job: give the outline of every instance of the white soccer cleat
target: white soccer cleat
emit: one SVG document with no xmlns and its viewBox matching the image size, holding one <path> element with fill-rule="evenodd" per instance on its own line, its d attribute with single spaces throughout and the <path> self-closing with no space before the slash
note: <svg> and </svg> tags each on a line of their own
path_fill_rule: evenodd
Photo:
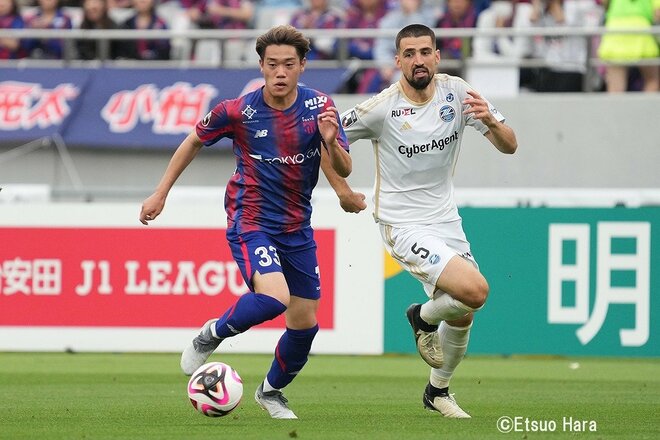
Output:
<svg viewBox="0 0 660 440">
<path fill-rule="evenodd" d="M 269 413 L 272 418 L 277 419 L 297 419 L 297 417 L 287 405 L 288 401 L 283 395 L 281 391 L 276 390 L 267 392 L 263 392 L 263 382 L 257 389 L 255 393 L 255 400 L 261 407 Z"/>
<path fill-rule="evenodd" d="M 437 331 L 438 326 L 423 322 L 419 314 L 421 308 L 421 304 L 413 304 L 406 310 L 406 316 L 412 328 L 418 352 L 424 361 L 430 366 L 434 368 L 441 368 L 443 364 L 443 353 L 439 335 Z"/>
<path fill-rule="evenodd" d="M 190 345 L 183 351 L 181 358 L 180 365 L 185 375 L 191 376 L 197 369 L 203 365 L 223 340 L 213 336 L 211 329 L 219 319 L 211 319 L 204 324 L 200 331 L 199 335 L 193 339 Z"/>
<path fill-rule="evenodd" d="M 429 410 L 441 413 L 444 417 L 451 418 L 471 418 L 471 416 L 464 411 L 457 403 L 454 398 L 454 394 L 444 394 L 433 397 L 428 393 L 428 386 L 424 393 L 423 398 L 424 407 Z"/>
</svg>

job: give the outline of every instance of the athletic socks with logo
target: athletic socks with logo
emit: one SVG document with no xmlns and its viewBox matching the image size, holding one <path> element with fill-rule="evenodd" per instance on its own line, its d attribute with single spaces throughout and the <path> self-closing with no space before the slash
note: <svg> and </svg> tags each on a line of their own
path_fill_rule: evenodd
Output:
<svg viewBox="0 0 660 440">
<path fill-rule="evenodd" d="M 248 292 L 240 297 L 235 304 L 222 315 L 215 325 L 215 329 L 214 336 L 222 339 L 234 336 L 247 330 L 253 326 L 272 319 L 280 315 L 286 310 L 286 306 L 274 298 L 260 293 Z"/>
</svg>

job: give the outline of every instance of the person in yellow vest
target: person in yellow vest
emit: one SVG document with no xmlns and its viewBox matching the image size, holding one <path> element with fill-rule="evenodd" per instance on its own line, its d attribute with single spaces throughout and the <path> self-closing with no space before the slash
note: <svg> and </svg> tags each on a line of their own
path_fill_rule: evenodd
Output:
<svg viewBox="0 0 660 440">
<path fill-rule="evenodd" d="M 656 58 L 660 55 L 658 42 L 653 34 L 647 32 L 642 34 L 604 34 L 599 49 L 599 55 L 602 60 L 623 64 L 613 64 L 607 66 L 606 80 L 608 92 L 625 92 L 627 87 L 629 65 L 645 59 Z M 611 30 L 636 28 L 646 30 L 660 21 L 660 0 L 609 0 L 607 7 L 605 27 Z M 656 65 L 641 65 L 639 69 L 644 82 L 643 91 L 648 92 L 658 92 L 660 84 L 660 67 Z"/>
</svg>

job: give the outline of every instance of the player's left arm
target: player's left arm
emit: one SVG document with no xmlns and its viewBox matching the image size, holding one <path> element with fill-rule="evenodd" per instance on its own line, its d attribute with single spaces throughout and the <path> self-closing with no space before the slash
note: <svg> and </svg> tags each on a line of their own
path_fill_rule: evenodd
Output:
<svg viewBox="0 0 660 440">
<path fill-rule="evenodd" d="M 331 164 L 328 152 L 322 148 L 321 161 L 321 168 L 329 183 L 335 192 L 339 200 L 341 208 L 346 212 L 351 213 L 358 213 L 367 207 L 364 194 L 353 190 L 345 179 L 336 173 Z"/>
<path fill-rule="evenodd" d="M 500 152 L 508 154 L 513 154 L 518 147 L 515 133 L 512 128 L 508 126 L 503 122 L 497 120 L 490 111 L 489 106 L 485 99 L 478 93 L 472 90 L 466 90 L 470 96 L 462 102 L 469 107 L 462 113 L 467 114 L 472 114 L 475 119 L 479 120 L 488 127 L 488 131 L 484 135 Z"/>
<path fill-rule="evenodd" d="M 339 131 L 339 126 L 338 113 L 335 107 L 329 106 L 323 112 L 318 115 L 318 126 L 324 143 L 327 149 L 332 167 L 336 171 L 338 175 L 344 178 L 349 176 L 352 170 L 352 160 L 348 152 L 342 148 L 337 139 Z"/>
</svg>

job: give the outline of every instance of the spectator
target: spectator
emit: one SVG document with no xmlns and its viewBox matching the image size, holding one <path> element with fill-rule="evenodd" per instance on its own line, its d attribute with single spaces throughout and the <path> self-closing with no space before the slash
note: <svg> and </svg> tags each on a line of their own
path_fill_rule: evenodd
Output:
<svg viewBox="0 0 660 440">
<path fill-rule="evenodd" d="M 353 29 L 373 29 L 378 28 L 381 20 L 386 15 L 387 9 L 385 0 L 353 0 L 349 6 L 346 14 L 345 23 L 346 28 Z M 372 68 L 359 68 L 349 72 L 347 79 L 343 87 L 342 92 L 364 94 L 380 92 L 381 88 L 381 81 L 378 69 Z M 373 50 L 375 42 L 374 38 L 353 38 L 348 41 L 348 53 L 349 57 L 363 60 L 374 60 L 374 55 Z"/>
<path fill-rule="evenodd" d="M 247 0 L 203 0 L 191 7 L 190 14 L 192 20 L 202 29 L 245 29 L 249 28 L 254 16 L 254 7 L 251 1 Z"/>
<path fill-rule="evenodd" d="M 472 28 L 476 27 L 477 14 L 471 0 L 447 0 L 447 7 L 445 12 L 436 23 L 436 28 Z M 437 43 L 437 47 L 440 51 L 441 59 L 448 60 L 462 60 L 471 56 L 471 42 L 470 38 L 453 37 L 451 38 L 438 38 Z M 458 70 L 444 69 L 450 73 L 457 75 L 460 73 Z"/>
<path fill-rule="evenodd" d="M 387 11 L 386 5 L 384 0 L 355 0 L 346 13 L 345 27 L 351 29 L 374 29 L 379 27 L 380 22 L 385 15 Z M 373 53 L 373 49 L 375 41 L 373 38 L 355 38 L 350 40 L 348 46 L 349 56 L 360 59 L 369 60 L 374 58 Z"/>
<path fill-rule="evenodd" d="M 476 24 L 476 29 L 507 28 L 522 29 L 531 27 L 530 19 L 532 10 L 531 4 L 525 1 L 513 0 L 494 0 L 487 9 L 478 14 Z M 472 54 L 475 59 L 500 59 L 504 58 L 519 59 L 532 55 L 533 42 L 531 37 L 487 36 L 478 36 L 473 39 L 472 46 Z"/>
<path fill-rule="evenodd" d="M 644 59 L 657 58 L 660 54 L 658 42 L 651 33 L 644 34 L 604 34 L 598 52 L 601 59 L 610 62 L 629 63 L 631 64 Z M 660 23 L 660 0 L 608 0 L 605 25 L 609 29 L 634 28 L 647 29 L 653 25 Z M 608 65 L 606 69 L 606 86 L 609 93 L 625 92 L 628 88 L 628 79 L 629 67 L 625 65 Z M 657 92 L 660 87 L 660 66 L 639 66 L 639 69 L 643 82 L 641 90 L 647 92 Z"/>
<path fill-rule="evenodd" d="M 532 57 L 534 53 L 534 39 L 529 36 L 495 36 L 491 35 L 483 36 L 478 33 L 472 41 L 472 57 L 476 60 L 506 60 L 515 61 Z M 494 0 L 487 9 L 477 15 L 476 29 L 506 28 L 513 29 L 528 29 L 532 27 L 531 21 L 532 7 L 528 0 Z M 535 89 L 537 83 L 536 76 L 538 70 L 534 68 L 523 67 L 518 69 L 519 76 L 518 87 L 526 90 Z"/>
<path fill-rule="evenodd" d="M 272 27 L 280 25 L 287 25 L 289 24 L 294 13 L 303 8 L 302 0 L 257 0 L 254 28 L 259 29 L 269 29 Z"/>
<path fill-rule="evenodd" d="M 132 0 L 108 0 L 108 9 L 111 10 L 117 8 L 124 8 L 128 9 L 132 7 Z"/>
<path fill-rule="evenodd" d="M 121 43 L 118 57 L 128 59 L 151 60 L 166 60 L 170 59 L 170 42 L 166 39 L 159 40 L 129 40 Z M 120 26 L 121 29 L 144 30 L 148 29 L 155 30 L 162 30 L 168 28 L 164 20 L 157 16 L 155 9 L 155 0 L 133 0 L 133 7 L 136 13 Z"/>
<path fill-rule="evenodd" d="M 194 24 L 201 29 L 219 29 L 240 30 L 250 28 L 255 12 L 253 3 L 249 0 L 203 0 L 195 6 L 189 9 L 189 16 Z M 244 59 L 247 54 L 253 54 L 248 46 L 248 40 L 236 39 L 227 39 L 222 42 L 222 50 L 218 46 L 220 42 L 208 40 L 204 40 L 204 44 L 211 44 L 217 46 L 218 56 L 227 61 L 239 61 Z"/>
<path fill-rule="evenodd" d="M 84 0 L 83 5 L 83 17 L 80 29 L 117 29 L 117 24 L 108 16 L 108 9 L 107 0 Z M 117 40 L 112 40 L 108 41 L 109 49 L 107 54 L 101 54 L 101 40 L 77 40 L 76 45 L 79 58 L 85 60 L 103 59 L 106 57 L 113 59 L 117 57 L 118 47 L 121 43 Z"/>
<path fill-rule="evenodd" d="M 541 92 L 579 92 L 584 90 L 585 77 L 587 69 L 588 46 L 590 42 L 582 36 L 550 36 L 542 40 L 541 53 L 548 66 L 540 69 L 537 90 Z M 600 21 L 601 15 L 599 7 L 594 0 L 533 0 L 532 22 L 541 27 L 552 27 L 581 28 L 589 26 L 596 26 Z"/>
<path fill-rule="evenodd" d="M 382 19 L 379 26 L 380 29 L 400 29 L 412 24 L 423 24 L 433 28 L 435 20 L 433 16 L 427 13 L 423 6 L 422 0 L 401 0 L 398 7 L 388 12 Z M 396 54 L 395 40 L 394 37 L 383 37 L 376 40 L 374 48 L 374 58 L 379 66 L 381 84 L 378 91 L 382 90 L 386 86 L 398 80 L 400 73 L 393 65 L 393 61 Z"/>
<path fill-rule="evenodd" d="M 309 7 L 295 13 L 290 24 L 301 30 L 310 29 L 338 29 L 344 27 L 343 19 L 340 13 L 329 6 L 329 0 L 309 0 Z M 311 47 L 306 57 L 309 60 L 322 60 L 335 59 L 337 52 L 337 40 L 333 38 L 310 38 Z"/>
<path fill-rule="evenodd" d="M 0 0 L 0 29 L 20 29 L 25 27 L 24 21 L 19 11 L 17 0 Z M 10 38 L 0 38 L 0 59 L 5 60 L 23 58 L 27 56 L 25 48 L 20 39 Z"/>
<path fill-rule="evenodd" d="M 38 5 L 33 15 L 29 16 L 26 20 L 26 27 L 33 29 L 72 29 L 72 23 L 70 17 L 64 13 L 59 5 L 59 0 L 38 0 Z M 31 39 L 26 42 L 26 46 L 30 57 L 42 59 L 62 59 L 64 55 L 64 44 L 63 40 L 57 39 Z"/>
</svg>

